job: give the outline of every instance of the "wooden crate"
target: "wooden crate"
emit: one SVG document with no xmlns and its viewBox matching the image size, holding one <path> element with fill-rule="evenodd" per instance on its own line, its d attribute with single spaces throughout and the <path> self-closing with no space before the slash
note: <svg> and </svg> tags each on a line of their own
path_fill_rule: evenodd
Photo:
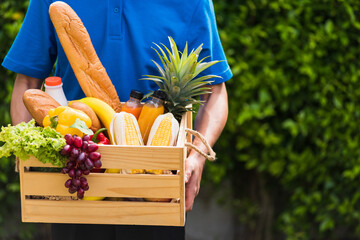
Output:
<svg viewBox="0 0 360 240">
<path fill-rule="evenodd" d="M 104 173 L 92 173 L 86 177 L 91 188 L 84 195 L 88 197 L 92 196 L 112 198 L 112 200 L 90 201 L 69 199 L 69 196 L 76 196 L 76 194 L 69 194 L 64 184 L 69 177 L 65 174 L 54 172 L 39 172 L 30 170 L 36 167 L 52 168 L 52 164 L 43 164 L 34 157 L 26 161 L 20 161 L 19 168 L 21 191 L 22 222 L 67 223 L 108 224 L 143 225 L 184 226 L 185 222 L 185 206 L 184 163 L 187 153 L 184 143 L 191 140 L 185 133 L 185 128 L 192 128 L 192 117 L 190 112 L 182 118 L 177 146 L 171 147 L 125 146 L 103 145 L 98 147 L 102 157 L 102 168 L 123 169 L 149 169 L 178 170 L 178 175 L 128 174 Z M 159 202 L 131 201 L 131 198 L 165 198 L 178 199 L 178 202 Z M 37 199 L 41 196 L 48 196 L 44 199 Z"/>
</svg>

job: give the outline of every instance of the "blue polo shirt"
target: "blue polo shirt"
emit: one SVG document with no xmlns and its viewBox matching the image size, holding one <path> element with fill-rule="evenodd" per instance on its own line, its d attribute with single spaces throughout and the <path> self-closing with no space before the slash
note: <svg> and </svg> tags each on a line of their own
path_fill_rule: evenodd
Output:
<svg viewBox="0 0 360 240">
<path fill-rule="evenodd" d="M 151 59 L 161 63 L 156 53 L 152 48 L 157 44 L 163 43 L 170 49 L 168 36 L 172 36 L 177 44 L 180 51 L 182 51 L 187 41 L 190 49 L 196 48 L 203 43 L 203 50 L 199 59 L 206 56 L 211 56 L 206 60 L 226 60 L 225 55 L 218 34 L 212 1 L 207 0 L 91 0 L 64 0 L 71 6 L 81 19 L 89 34 L 95 49 L 100 59 L 117 91 L 121 101 L 126 101 L 129 97 L 131 89 L 137 89 L 146 93 L 150 90 L 154 90 L 158 88 L 156 84 L 151 81 L 138 80 L 148 74 L 158 74 L 156 68 Z M 48 0 L 31 0 L 27 13 L 20 31 L 2 64 L 6 68 L 14 72 L 37 78 L 43 79 L 52 74 L 59 76 L 63 79 L 63 87 L 68 100 L 78 99 L 84 97 L 83 93 L 62 48 L 48 14 L 49 5 L 54 1 Z M 232 78 L 232 74 L 227 61 L 223 61 L 209 68 L 205 73 L 219 75 L 223 79 L 215 79 L 214 85 Z M 55 73 L 51 72 L 56 61 Z"/>
</svg>

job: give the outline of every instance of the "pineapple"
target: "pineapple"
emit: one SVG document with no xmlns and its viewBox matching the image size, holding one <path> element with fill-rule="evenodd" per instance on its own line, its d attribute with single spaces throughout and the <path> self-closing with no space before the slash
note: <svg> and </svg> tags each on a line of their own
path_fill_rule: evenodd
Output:
<svg viewBox="0 0 360 240">
<path fill-rule="evenodd" d="M 206 69 L 220 61 L 203 62 L 206 58 L 206 57 L 198 61 L 199 54 L 202 50 L 202 44 L 197 48 L 188 53 L 188 47 L 187 42 L 182 53 L 180 54 L 174 41 L 171 37 L 169 37 L 171 52 L 163 43 L 164 51 L 159 45 L 155 44 L 159 50 L 153 48 L 161 60 L 162 66 L 153 60 L 152 61 L 156 66 L 160 74 L 159 76 L 149 75 L 145 75 L 146 78 L 142 78 L 141 80 L 153 80 L 159 87 L 163 91 L 167 94 L 168 98 L 165 104 L 166 109 L 173 114 L 176 119 L 180 120 L 182 115 L 187 111 L 193 110 L 191 106 L 199 105 L 204 102 L 196 98 L 204 94 L 211 93 L 210 87 L 205 85 L 207 85 L 213 82 L 212 78 L 221 78 L 220 76 L 214 75 L 207 75 L 199 77 L 199 74 Z"/>
</svg>

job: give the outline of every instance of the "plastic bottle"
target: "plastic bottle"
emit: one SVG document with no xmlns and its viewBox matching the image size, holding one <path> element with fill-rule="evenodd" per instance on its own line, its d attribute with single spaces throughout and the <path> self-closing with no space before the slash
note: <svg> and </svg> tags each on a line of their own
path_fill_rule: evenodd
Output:
<svg viewBox="0 0 360 240">
<path fill-rule="evenodd" d="M 143 107 L 138 120 L 140 130 L 143 138 L 144 144 L 146 144 L 151 128 L 156 118 L 160 115 L 164 113 L 164 106 L 163 104 L 167 94 L 162 91 L 156 90 L 153 94 L 151 99 L 147 101 Z"/>
<path fill-rule="evenodd" d="M 123 105 L 121 111 L 122 111 L 133 114 L 136 118 L 137 119 L 138 119 L 143 106 L 142 107 L 141 100 L 144 95 L 143 93 L 135 90 L 131 90 L 130 97 L 128 101 Z"/>
<path fill-rule="evenodd" d="M 60 77 L 52 76 L 54 77 L 49 77 L 45 79 L 45 92 L 47 93 L 57 101 L 60 105 L 64 106 L 68 106 L 68 103 L 63 90 L 62 85 L 63 87 L 62 81 Z"/>
</svg>

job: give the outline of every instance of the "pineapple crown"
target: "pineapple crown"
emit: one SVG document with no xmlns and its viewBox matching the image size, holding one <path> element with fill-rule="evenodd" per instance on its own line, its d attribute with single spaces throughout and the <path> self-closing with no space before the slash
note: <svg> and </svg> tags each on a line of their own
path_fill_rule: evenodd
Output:
<svg viewBox="0 0 360 240">
<path fill-rule="evenodd" d="M 211 93 L 211 86 L 206 86 L 213 82 L 212 78 L 221 78 L 220 76 L 214 75 L 209 75 L 199 76 L 199 74 L 219 61 L 203 62 L 207 57 L 204 58 L 199 61 L 198 60 L 199 55 L 202 50 L 202 44 L 188 53 L 188 47 L 187 42 L 182 53 L 180 53 L 172 37 L 168 37 L 170 43 L 171 51 L 162 43 L 163 49 L 158 44 L 154 43 L 158 49 L 152 47 L 160 58 L 162 66 L 153 60 L 151 61 L 155 64 L 160 75 L 159 76 L 151 75 L 145 75 L 145 78 L 139 80 L 150 80 L 155 82 L 159 87 L 163 91 L 167 94 L 167 100 L 165 104 L 166 109 L 174 115 L 178 120 L 187 111 L 193 111 L 192 106 L 202 104 L 202 100 L 197 99 L 198 96 L 205 94 Z M 151 95 L 152 93 L 147 94 Z"/>
</svg>

